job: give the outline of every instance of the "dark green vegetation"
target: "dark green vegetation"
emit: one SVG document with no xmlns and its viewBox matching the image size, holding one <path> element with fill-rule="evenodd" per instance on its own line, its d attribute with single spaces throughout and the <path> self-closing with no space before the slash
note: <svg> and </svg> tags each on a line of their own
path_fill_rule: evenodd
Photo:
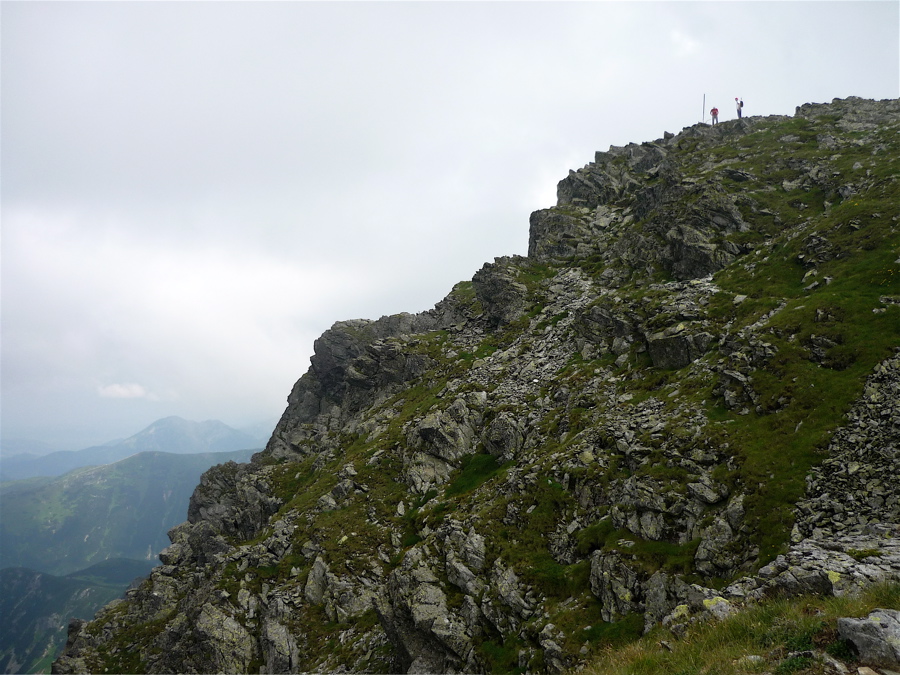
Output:
<svg viewBox="0 0 900 675">
<path fill-rule="evenodd" d="M 88 619 L 101 607 L 122 594 L 131 582 L 148 574 L 155 562 L 115 559 L 110 559 L 84 570 L 65 576 L 55 576 L 23 568 L 9 568 L 0 570 L 0 614 L 3 626 L 0 632 L 0 673 L 50 673 L 50 665 L 65 642 L 69 619 L 73 617 Z"/>
<path fill-rule="evenodd" d="M 183 455 L 155 452 L 140 453 L 110 465 L 80 469 L 50 481 L 38 480 L 7 482 L 0 485 L 0 567 L 26 567 L 52 574 L 67 574 L 112 557 L 155 561 L 160 550 L 168 545 L 167 531 L 185 519 L 190 496 L 202 473 L 212 465 L 232 460 L 247 461 L 253 451 Z"/>
<path fill-rule="evenodd" d="M 446 487 L 445 494 L 448 498 L 472 491 L 496 474 L 502 468 L 496 458 L 489 454 L 476 454 L 464 457 L 461 461 L 459 474 L 451 484 Z"/>
</svg>

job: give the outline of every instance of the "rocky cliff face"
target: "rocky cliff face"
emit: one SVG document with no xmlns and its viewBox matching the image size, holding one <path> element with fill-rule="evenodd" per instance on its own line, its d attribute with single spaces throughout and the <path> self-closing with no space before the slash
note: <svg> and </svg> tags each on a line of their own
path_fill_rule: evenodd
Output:
<svg viewBox="0 0 900 675">
<path fill-rule="evenodd" d="M 698 616 L 731 612 L 738 602 L 776 592 L 844 593 L 879 579 L 900 579 L 900 360 L 900 179 L 900 101 L 838 100 L 801 106 L 793 117 L 747 118 L 710 127 L 700 124 L 649 143 L 611 149 L 558 183 L 558 205 L 532 214 L 528 257 L 497 258 L 426 313 L 337 323 L 317 340 L 310 370 L 299 379 L 266 449 L 246 465 L 228 464 L 208 471 L 193 496 L 188 522 L 176 527 L 154 575 L 88 624 L 75 623 L 55 672 L 329 672 L 558 672 L 590 659 L 608 643 L 663 621 L 675 631 Z"/>
</svg>

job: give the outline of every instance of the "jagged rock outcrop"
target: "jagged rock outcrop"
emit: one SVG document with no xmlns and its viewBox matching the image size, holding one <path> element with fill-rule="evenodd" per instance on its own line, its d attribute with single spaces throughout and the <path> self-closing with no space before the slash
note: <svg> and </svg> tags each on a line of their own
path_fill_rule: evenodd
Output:
<svg viewBox="0 0 900 675">
<path fill-rule="evenodd" d="M 400 567 L 391 574 L 385 593 L 376 606 L 379 617 L 393 644 L 398 646 L 403 672 L 425 673 L 472 670 L 475 665 L 474 647 L 466 622 L 448 608 L 447 597 L 436 576 L 423 559 L 424 549 L 414 549 L 415 553 L 405 557 Z"/>
<path fill-rule="evenodd" d="M 715 183 L 686 180 L 682 168 L 669 159 L 671 151 L 685 141 L 683 134 L 639 145 L 631 144 L 623 148 L 612 147 L 607 153 L 598 152 L 593 163 L 570 174 L 558 184 L 558 206 L 532 214 L 528 256 L 538 259 L 551 259 L 597 256 L 607 264 L 604 274 L 609 282 L 625 278 L 635 271 L 645 272 L 662 269 L 681 280 L 702 278 L 721 269 L 747 250 L 727 236 L 750 230 L 732 196 Z M 706 140 L 750 133 L 761 122 L 748 119 L 722 129 L 697 130 Z M 632 227 L 636 221 L 641 221 L 641 228 Z"/>
<path fill-rule="evenodd" d="M 528 256 L 498 257 L 427 313 L 338 322 L 317 340 L 309 371 L 298 380 L 266 449 L 246 465 L 224 465 L 206 473 L 192 500 L 188 522 L 171 530 L 172 544 L 149 579 L 87 624 L 74 624 L 55 671 L 242 672 L 563 672 L 603 651 L 605 622 L 634 635 L 661 622 L 677 633 L 694 620 L 729 615 L 742 603 L 776 594 L 851 592 L 879 580 L 900 580 L 900 489 L 896 469 L 900 444 L 900 256 L 899 101 L 838 100 L 801 106 L 794 117 L 748 118 L 711 127 L 699 124 L 649 143 L 609 149 L 559 183 L 557 205 L 532 214 Z"/>
<path fill-rule="evenodd" d="M 188 522 L 206 528 L 211 532 L 226 536 L 236 536 L 246 540 L 253 537 L 281 504 L 281 500 L 272 494 L 266 476 L 271 470 L 266 469 L 260 470 L 250 465 L 229 462 L 219 466 L 217 470 L 205 473 L 190 500 L 188 511 Z"/>
<path fill-rule="evenodd" d="M 405 479 L 415 493 L 424 494 L 431 488 L 446 483 L 453 471 L 459 467 L 462 458 L 475 452 L 478 440 L 478 431 L 482 424 L 481 410 L 485 403 L 486 397 L 483 392 L 467 396 L 468 402 L 463 398 L 458 398 L 447 408 L 427 415 L 408 431 L 406 441 L 408 452 L 403 458 L 406 465 Z"/>
</svg>

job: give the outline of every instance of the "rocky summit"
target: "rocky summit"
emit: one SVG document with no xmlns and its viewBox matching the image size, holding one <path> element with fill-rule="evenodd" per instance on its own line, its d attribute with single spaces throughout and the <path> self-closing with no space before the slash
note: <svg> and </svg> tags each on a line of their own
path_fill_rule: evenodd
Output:
<svg viewBox="0 0 900 675">
<path fill-rule="evenodd" d="M 431 311 L 336 323 L 316 341 L 310 368 L 296 383 L 266 449 L 247 464 L 228 463 L 208 470 L 192 496 L 187 522 L 175 527 L 151 577 L 88 622 L 75 621 L 53 672 L 533 672 L 562 672 L 602 658 L 604 651 L 663 623 L 676 637 L 693 622 L 738 611 L 743 604 L 776 594 L 849 594 L 881 580 L 900 580 L 900 103 L 850 98 L 799 106 L 793 116 L 751 117 L 710 126 L 701 123 L 651 142 L 610 148 L 559 182 L 557 205 L 531 214 L 528 255 L 498 258 L 452 289 Z"/>
</svg>

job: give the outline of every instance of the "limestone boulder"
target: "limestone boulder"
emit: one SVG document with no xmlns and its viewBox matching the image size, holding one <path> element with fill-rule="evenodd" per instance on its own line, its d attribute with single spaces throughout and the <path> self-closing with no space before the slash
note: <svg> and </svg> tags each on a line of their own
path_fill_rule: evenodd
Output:
<svg viewBox="0 0 900 675">
<path fill-rule="evenodd" d="M 296 673 L 299 661 L 299 648 L 295 639 L 284 625 L 268 618 L 264 623 L 261 640 L 266 663 L 266 673 Z"/>
<path fill-rule="evenodd" d="M 695 334 L 680 331 L 673 334 L 661 332 L 647 336 L 647 342 L 648 352 L 655 367 L 665 369 L 677 369 L 687 366 L 705 353 L 708 349 L 713 340 L 713 336 L 705 331 Z"/>
<path fill-rule="evenodd" d="M 878 609 L 863 619 L 845 618 L 838 618 L 838 633 L 841 638 L 850 642 L 855 646 L 863 663 L 894 669 L 900 669 L 900 611 L 893 609 Z"/>
<path fill-rule="evenodd" d="M 437 576 L 428 565 L 428 555 L 418 547 L 408 551 L 399 567 L 392 572 L 383 591 L 374 598 L 374 605 L 381 624 L 398 655 L 404 671 L 408 673 L 435 673 L 475 669 L 475 652 L 467 621 L 449 609 L 446 595 Z"/>
<path fill-rule="evenodd" d="M 407 433 L 407 452 L 404 471 L 407 483 L 418 493 L 423 493 L 432 487 L 445 483 L 451 474 L 459 465 L 461 458 L 475 452 L 478 440 L 478 433 L 481 423 L 481 413 L 476 409 L 470 408 L 462 398 L 458 398 L 448 408 L 428 414 Z"/>
<path fill-rule="evenodd" d="M 195 629 L 201 649 L 199 654 L 207 664 L 206 672 L 223 672 L 228 673 L 247 672 L 251 662 L 257 654 L 256 641 L 246 628 L 226 611 L 212 604 L 206 604 L 196 619 Z"/>
<path fill-rule="evenodd" d="M 523 446 L 524 440 L 524 435 L 521 422 L 517 416 L 504 411 L 498 414 L 486 427 L 482 433 L 481 439 L 487 451 L 501 462 L 513 460 L 519 453 Z"/>
</svg>

